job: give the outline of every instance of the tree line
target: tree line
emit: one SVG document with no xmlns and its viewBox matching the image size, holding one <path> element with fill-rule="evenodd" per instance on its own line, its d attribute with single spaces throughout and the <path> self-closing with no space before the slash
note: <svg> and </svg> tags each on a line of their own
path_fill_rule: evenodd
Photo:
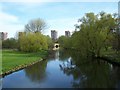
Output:
<svg viewBox="0 0 120 90">
<path fill-rule="evenodd" d="M 103 12 L 99 12 L 101 13 L 95 15 L 95 14 L 91 12 L 92 13 L 86 13 L 86 15 L 77 21 L 82 23 L 75 28 L 79 30 L 74 32 L 71 37 L 67 37 L 63 36 L 59 37 L 58 41 L 63 48 L 68 48 L 77 50 L 82 53 L 80 54 L 83 55 L 87 57 L 90 56 L 95 56 L 93 57 L 101 56 L 103 52 L 104 52 L 111 49 L 112 50 L 116 51 L 116 53 L 119 52 L 120 48 L 120 33 L 118 25 L 119 23 L 119 19 L 118 19 L 116 14 L 111 14 Z"/>
<path fill-rule="evenodd" d="M 47 26 L 46 22 L 42 19 L 38 18 L 39 19 L 34 19 L 29 21 L 28 24 L 26 24 L 23 32 L 18 32 L 17 39 L 13 38 L 9 38 L 6 40 L 2 41 L 2 48 L 5 49 L 3 48 L 10 49 L 18 49 L 19 51 L 30 52 L 36 52 L 43 49 L 43 50 L 47 50 L 52 47 L 53 43 L 50 37 L 45 35 L 43 35 L 42 31 L 43 33 L 43 31 Z"/>
</svg>

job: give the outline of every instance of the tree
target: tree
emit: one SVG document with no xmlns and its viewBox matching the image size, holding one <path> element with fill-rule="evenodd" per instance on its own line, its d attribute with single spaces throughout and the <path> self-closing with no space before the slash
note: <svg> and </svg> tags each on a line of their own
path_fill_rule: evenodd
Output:
<svg viewBox="0 0 120 90">
<path fill-rule="evenodd" d="M 25 25 L 25 32 L 42 32 L 42 30 L 44 30 L 47 26 L 44 20 L 39 18 L 37 19 L 36 19 L 29 21 L 29 23 Z"/>
<path fill-rule="evenodd" d="M 42 49 L 47 50 L 48 48 L 48 46 L 46 36 L 45 36 L 42 34 L 38 32 L 36 33 L 25 33 L 24 31 L 24 33 L 20 35 L 19 40 L 19 44 L 20 46 L 19 47 L 21 51 L 28 52 L 36 52 Z"/>
<path fill-rule="evenodd" d="M 47 41 L 48 47 L 50 49 L 54 47 L 53 42 L 49 35 L 48 35 L 46 36 L 45 37 Z"/>
<path fill-rule="evenodd" d="M 117 54 L 120 49 L 120 19 L 116 13 L 113 14 L 113 15 L 115 19 L 116 23 L 115 27 L 114 28 L 114 34 L 113 45 L 113 49 L 117 51 L 116 52 Z"/>
<path fill-rule="evenodd" d="M 58 40 L 58 42 L 59 42 L 61 47 L 68 48 L 70 48 L 71 44 L 70 41 L 70 37 L 62 36 L 60 36 Z"/>
<path fill-rule="evenodd" d="M 17 40 L 13 38 L 8 38 L 7 40 L 3 40 L 2 43 L 2 48 L 11 49 L 17 49 L 18 47 L 18 40 Z"/>
<path fill-rule="evenodd" d="M 80 25 L 80 29 L 79 31 L 74 33 L 72 36 L 72 40 L 73 44 L 71 44 L 72 46 L 73 47 L 81 51 L 81 54 L 83 54 L 87 56 L 91 55 L 94 56 L 99 56 L 101 55 L 101 51 L 104 49 L 108 50 L 106 49 L 111 46 L 111 45 L 110 41 L 113 36 L 111 29 L 112 28 L 115 26 L 115 20 L 112 16 L 111 14 L 107 14 L 104 12 L 99 13 L 101 14 L 96 15 L 93 13 L 86 13 L 86 15 L 78 21 L 81 21 L 82 24 Z"/>
</svg>

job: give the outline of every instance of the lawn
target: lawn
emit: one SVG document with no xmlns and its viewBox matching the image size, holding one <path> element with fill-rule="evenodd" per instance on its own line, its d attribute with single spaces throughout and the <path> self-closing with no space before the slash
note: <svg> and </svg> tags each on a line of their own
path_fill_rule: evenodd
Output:
<svg viewBox="0 0 120 90">
<path fill-rule="evenodd" d="M 29 53 L 21 52 L 13 50 L 2 50 L 2 73 L 6 73 L 5 72 L 10 70 L 16 67 L 23 65 L 27 65 L 31 63 L 42 59 L 42 58 L 46 57 L 48 53 L 46 52 L 48 51 L 44 51 L 42 50 L 38 52 L 33 53 Z"/>
<path fill-rule="evenodd" d="M 101 52 L 104 53 L 101 55 L 109 57 L 112 61 L 112 59 L 116 61 L 114 62 L 119 62 L 120 64 L 120 50 L 117 54 L 116 51 L 112 49 L 108 49 L 108 51 Z"/>
</svg>

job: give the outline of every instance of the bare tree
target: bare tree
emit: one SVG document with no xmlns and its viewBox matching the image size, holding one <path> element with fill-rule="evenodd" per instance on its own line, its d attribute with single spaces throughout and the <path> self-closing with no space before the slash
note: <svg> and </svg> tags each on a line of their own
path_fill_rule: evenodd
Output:
<svg viewBox="0 0 120 90">
<path fill-rule="evenodd" d="M 37 18 L 39 19 L 36 19 L 29 21 L 29 23 L 25 25 L 25 32 L 42 32 L 45 28 L 46 30 L 47 25 L 43 19 Z"/>
</svg>

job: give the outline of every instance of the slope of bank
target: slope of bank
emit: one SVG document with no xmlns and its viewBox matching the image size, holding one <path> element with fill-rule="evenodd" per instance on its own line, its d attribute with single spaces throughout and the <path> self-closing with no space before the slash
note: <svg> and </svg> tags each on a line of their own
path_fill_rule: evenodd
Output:
<svg viewBox="0 0 120 90">
<path fill-rule="evenodd" d="M 48 51 L 42 50 L 38 52 L 30 53 L 21 52 L 13 50 L 3 50 L 2 53 L 2 74 L 3 76 L 11 73 L 18 70 L 22 69 L 26 67 L 34 64 L 42 60 L 48 55 Z"/>
</svg>

